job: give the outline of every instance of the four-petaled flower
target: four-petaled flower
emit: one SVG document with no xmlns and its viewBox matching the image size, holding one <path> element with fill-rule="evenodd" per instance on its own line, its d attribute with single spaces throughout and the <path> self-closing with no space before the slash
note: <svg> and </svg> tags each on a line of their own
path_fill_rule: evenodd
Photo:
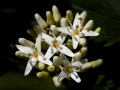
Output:
<svg viewBox="0 0 120 90">
<path fill-rule="evenodd" d="M 75 63 L 70 63 L 66 56 L 64 54 L 60 53 L 60 57 L 62 61 L 63 65 L 63 69 L 59 75 L 58 78 L 59 81 L 61 81 L 65 78 L 68 77 L 69 78 L 70 77 L 78 83 L 82 82 L 81 81 L 81 80 L 77 73 L 75 73 L 79 71 L 77 69 L 81 67 L 81 66 L 84 64 L 79 61 L 73 62 Z"/>
<path fill-rule="evenodd" d="M 82 20 L 79 19 L 79 15 L 78 12 L 75 16 L 75 18 L 73 24 L 73 26 L 69 21 L 71 28 L 67 27 L 68 28 L 64 27 L 57 27 L 57 30 L 64 33 L 69 35 L 72 36 L 73 48 L 76 49 L 78 45 L 78 40 L 79 42 L 80 37 L 89 36 L 98 36 L 99 34 L 99 33 L 89 30 L 81 30 L 82 26 Z"/>
<path fill-rule="evenodd" d="M 17 48 L 23 53 L 24 53 L 25 56 L 29 58 L 25 71 L 24 76 L 25 74 L 25 76 L 29 74 L 35 64 L 36 64 L 37 60 L 39 60 L 39 61 L 44 63 L 48 65 L 52 65 L 52 62 L 50 60 L 46 60 L 43 58 L 45 58 L 43 54 L 41 52 L 41 36 L 40 33 L 36 39 L 35 48 L 28 47 L 20 45 L 16 45 Z"/>
<path fill-rule="evenodd" d="M 54 38 L 44 33 L 40 33 L 42 34 L 42 38 L 44 38 L 44 41 L 50 46 L 47 51 L 45 55 L 46 59 L 49 59 L 58 51 L 68 56 L 73 57 L 74 57 L 74 55 L 72 51 L 65 46 L 61 44 L 64 42 L 66 35 L 67 34 L 62 34 L 62 37 L 61 34 L 56 38 L 53 34 Z"/>
</svg>

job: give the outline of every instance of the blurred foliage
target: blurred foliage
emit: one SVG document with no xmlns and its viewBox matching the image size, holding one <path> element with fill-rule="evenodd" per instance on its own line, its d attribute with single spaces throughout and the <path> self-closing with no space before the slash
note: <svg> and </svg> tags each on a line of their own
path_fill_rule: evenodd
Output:
<svg viewBox="0 0 120 90">
<path fill-rule="evenodd" d="M 71 3 L 75 14 L 77 12 L 81 13 L 84 10 L 88 12 L 88 15 L 87 20 L 92 19 L 94 20 L 94 26 L 93 30 L 98 27 L 102 27 L 100 28 L 102 29 L 100 34 L 97 39 L 96 42 L 107 41 L 107 44 L 106 42 L 105 46 L 109 46 L 112 45 L 117 42 L 120 41 L 120 1 L 118 0 L 103 0 L 105 1 L 101 0 L 69 0 Z"/>
</svg>

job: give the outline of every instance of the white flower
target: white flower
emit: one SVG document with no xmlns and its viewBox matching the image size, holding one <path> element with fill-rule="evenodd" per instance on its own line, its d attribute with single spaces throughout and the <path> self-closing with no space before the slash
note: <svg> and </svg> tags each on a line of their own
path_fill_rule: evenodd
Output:
<svg viewBox="0 0 120 90">
<path fill-rule="evenodd" d="M 16 46 L 21 52 L 25 54 L 25 56 L 29 58 L 25 71 L 24 76 L 25 74 L 25 76 L 29 74 L 35 64 L 36 64 L 37 60 L 39 60 L 39 61 L 49 65 L 52 65 L 52 62 L 49 60 L 44 60 L 44 56 L 41 52 L 41 36 L 40 33 L 36 39 L 35 48 L 28 47 L 20 45 L 16 45 Z"/>
<path fill-rule="evenodd" d="M 49 46 L 50 44 L 50 46 L 47 51 L 45 55 L 46 58 L 49 59 L 58 51 L 67 55 L 67 56 L 74 57 L 74 55 L 72 51 L 65 46 L 61 44 L 64 42 L 64 41 L 66 37 L 66 36 L 67 35 L 62 33 L 62 37 L 61 34 L 56 38 L 53 34 L 54 38 L 44 33 L 40 33 L 42 34 L 42 39 L 43 37 L 45 41 Z"/>
<path fill-rule="evenodd" d="M 79 19 L 79 15 L 78 12 L 75 16 L 75 18 L 72 26 L 71 22 L 70 24 L 71 28 L 59 27 L 56 29 L 59 31 L 69 35 L 72 36 L 73 46 L 74 49 L 76 49 L 78 45 L 78 40 L 79 42 L 80 37 L 89 36 L 95 36 L 99 35 L 99 33 L 92 31 L 88 30 L 90 31 L 86 30 L 81 30 L 83 31 L 79 30 L 82 28 L 82 20 Z"/>
<path fill-rule="evenodd" d="M 59 81 L 61 81 L 65 78 L 68 77 L 69 78 L 70 77 L 78 83 L 82 82 L 81 81 L 81 80 L 77 73 L 78 70 L 77 69 L 81 67 L 83 64 L 79 61 L 77 61 L 71 64 L 67 58 L 64 54 L 60 53 L 60 57 L 62 61 L 63 65 L 63 69 L 59 75 L 58 78 Z"/>
</svg>

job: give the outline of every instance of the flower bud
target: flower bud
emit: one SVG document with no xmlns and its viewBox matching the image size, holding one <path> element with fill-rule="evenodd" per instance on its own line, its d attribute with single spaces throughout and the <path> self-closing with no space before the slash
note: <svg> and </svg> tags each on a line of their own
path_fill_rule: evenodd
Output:
<svg viewBox="0 0 120 90">
<path fill-rule="evenodd" d="M 28 58 L 23 55 L 25 54 L 20 51 L 16 51 L 15 54 L 16 56 L 25 60 L 28 60 Z"/>
<path fill-rule="evenodd" d="M 42 70 L 45 68 L 45 64 L 41 62 L 38 63 L 38 67 L 41 71 Z"/>
<path fill-rule="evenodd" d="M 39 72 L 36 74 L 38 78 L 44 79 L 48 77 L 49 75 L 49 73 L 45 71 L 40 71 L 42 72 Z"/>
<path fill-rule="evenodd" d="M 52 13 L 49 11 L 46 12 L 47 24 L 50 26 L 55 24 L 55 23 Z"/>
<path fill-rule="evenodd" d="M 80 38 L 79 41 L 79 45 L 82 46 L 86 46 L 87 42 L 86 38 Z"/>
<path fill-rule="evenodd" d="M 66 18 L 62 18 L 60 22 L 62 28 L 63 27 L 68 27 L 68 25 L 69 27 L 68 22 Z"/>
<path fill-rule="evenodd" d="M 41 33 L 41 32 L 46 33 L 48 33 L 38 25 L 34 25 L 36 26 L 33 26 L 33 28 L 35 32 L 37 35 Z"/>
<path fill-rule="evenodd" d="M 89 69 L 89 67 L 90 69 L 92 65 L 91 62 L 88 62 L 84 64 L 83 65 L 81 68 L 83 72 Z"/>
<path fill-rule="evenodd" d="M 47 28 L 47 24 L 43 18 L 37 13 L 35 15 L 35 19 L 38 24 L 41 28 L 46 30 Z"/>
<path fill-rule="evenodd" d="M 67 10 L 66 13 L 66 19 L 70 21 L 71 23 L 73 20 L 73 14 L 71 10 Z"/>
<path fill-rule="evenodd" d="M 56 36 L 58 36 L 59 32 L 59 31 L 56 30 L 56 26 L 55 25 L 51 25 L 50 28 L 51 31 L 52 29 L 52 33 Z M 50 31 L 49 33 L 51 35 L 52 35 Z"/>
<path fill-rule="evenodd" d="M 80 14 L 79 18 L 83 19 L 82 20 L 82 27 L 84 24 L 87 16 L 87 12 L 85 11 L 84 11 Z"/>
<path fill-rule="evenodd" d="M 28 28 L 27 32 L 31 37 L 32 35 L 32 37 L 35 41 L 37 36 L 36 33 L 33 31 L 35 30 L 29 29 Z"/>
<path fill-rule="evenodd" d="M 54 56 L 53 59 L 53 64 L 57 67 L 61 66 L 62 64 L 61 58 L 57 56 Z"/>
<path fill-rule="evenodd" d="M 82 57 L 82 53 L 81 52 L 77 52 L 73 55 L 76 55 L 74 57 L 75 61 L 79 61 Z"/>
<path fill-rule="evenodd" d="M 101 59 L 97 59 L 99 60 L 91 61 L 92 65 L 91 69 L 92 68 L 95 68 L 99 66 L 103 63 L 103 60 Z"/>
<path fill-rule="evenodd" d="M 82 57 L 85 57 L 87 53 L 88 49 L 88 47 L 84 46 L 86 47 L 82 47 L 80 50 L 81 54 L 82 52 Z"/>
<path fill-rule="evenodd" d="M 70 39 L 68 39 L 67 43 L 67 47 L 71 50 L 73 50 L 72 40 Z"/>
<path fill-rule="evenodd" d="M 53 79 L 53 81 L 56 87 L 60 87 L 61 85 L 61 81 L 59 81 L 57 76 L 54 76 Z"/>
<path fill-rule="evenodd" d="M 89 20 L 85 26 L 84 26 L 83 30 L 92 30 L 93 24 L 93 20 Z"/>
<path fill-rule="evenodd" d="M 47 68 L 48 71 L 50 72 L 54 72 L 55 70 L 55 66 L 53 65 L 49 65 Z"/>
<path fill-rule="evenodd" d="M 58 9 L 54 4 L 52 8 L 53 16 L 53 17 L 56 23 L 60 23 L 61 17 L 61 15 Z"/>
<path fill-rule="evenodd" d="M 33 48 L 35 45 L 33 42 L 28 40 L 24 38 L 19 38 L 18 42 L 22 45 L 24 46 L 31 47 Z"/>
</svg>

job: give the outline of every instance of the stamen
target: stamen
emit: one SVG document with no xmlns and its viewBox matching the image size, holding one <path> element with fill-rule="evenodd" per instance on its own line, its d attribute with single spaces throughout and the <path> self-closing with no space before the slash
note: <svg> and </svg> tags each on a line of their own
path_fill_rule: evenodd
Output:
<svg viewBox="0 0 120 90">
<path fill-rule="evenodd" d="M 68 31 L 75 40 L 78 41 L 76 37 L 68 30 Z"/>
</svg>

